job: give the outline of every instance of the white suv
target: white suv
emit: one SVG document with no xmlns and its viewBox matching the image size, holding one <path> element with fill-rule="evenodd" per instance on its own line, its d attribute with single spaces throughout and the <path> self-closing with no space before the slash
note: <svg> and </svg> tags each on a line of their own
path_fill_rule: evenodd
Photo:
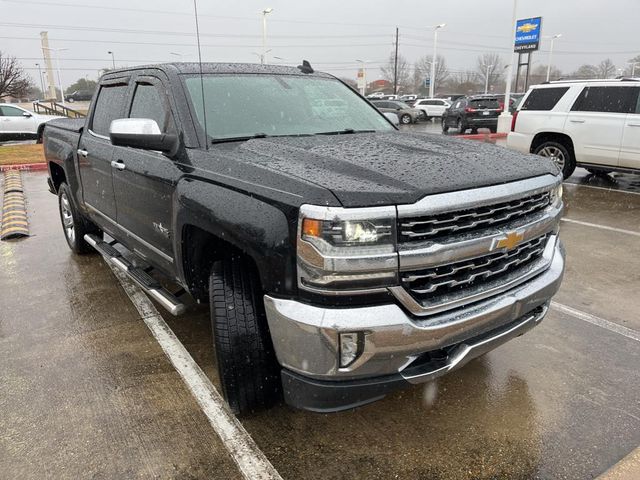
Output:
<svg viewBox="0 0 640 480">
<path fill-rule="evenodd" d="M 413 108 L 421 110 L 423 113 L 423 118 L 427 119 L 427 120 L 433 117 L 437 117 L 441 118 L 446 110 L 452 105 L 448 100 L 444 99 L 437 99 L 419 99 L 414 103 Z"/>
<path fill-rule="evenodd" d="M 593 173 L 599 172 L 622 171 L 640 173 L 640 79 L 560 81 L 533 86 L 527 93 L 514 115 L 507 143 L 510 148 L 528 153 L 533 153 L 553 158 L 562 170 L 565 178 L 569 178 L 578 164 Z"/>
</svg>

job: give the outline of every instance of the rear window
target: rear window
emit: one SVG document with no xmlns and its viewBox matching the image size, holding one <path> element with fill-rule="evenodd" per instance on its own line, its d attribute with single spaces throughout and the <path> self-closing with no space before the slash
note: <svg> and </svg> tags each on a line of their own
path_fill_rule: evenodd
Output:
<svg viewBox="0 0 640 480">
<path fill-rule="evenodd" d="M 522 106 L 520 110 L 548 111 L 553 109 L 558 102 L 569 89 L 569 87 L 555 87 L 553 88 L 541 88 L 535 89 L 531 92 Z"/>
<path fill-rule="evenodd" d="M 497 99 L 493 98 L 487 99 L 474 99 L 469 102 L 470 107 L 478 109 L 499 109 L 500 105 Z"/>
<path fill-rule="evenodd" d="M 572 107 L 572 111 L 595 112 L 620 113 L 634 113 L 640 92 L 640 88 L 636 87 L 610 86 L 595 87 L 586 87 L 581 93 Z"/>
<path fill-rule="evenodd" d="M 91 130 L 100 135 L 108 136 L 111 122 L 116 119 L 125 117 L 123 113 L 124 109 L 127 87 L 127 85 L 115 85 L 111 86 L 102 86 L 97 99 L 93 117 Z"/>
</svg>

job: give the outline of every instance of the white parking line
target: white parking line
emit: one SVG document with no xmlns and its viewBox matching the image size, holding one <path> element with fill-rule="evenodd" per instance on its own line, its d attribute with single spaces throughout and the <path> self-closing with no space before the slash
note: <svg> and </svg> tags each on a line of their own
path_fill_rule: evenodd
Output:
<svg viewBox="0 0 640 480">
<path fill-rule="evenodd" d="M 591 223 L 565 218 L 561 218 L 562 221 L 590 227 L 626 234 L 640 237 L 640 232 L 632 231 L 613 227 Z"/>
<path fill-rule="evenodd" d="M 585 312 L 581 311 L 569 306 L 552 301 L 551 304 L 552 308 L 569 315 L 592 324 L 624 336 L 630 339 L 640 342 L 640 332 L 634 330 L 617 324 Z"/>
<path fill-rule="evenodd" d="M 636 192 L 616 189 L 612 188 L 599 187 L 590 185 L 585 185 L 577 183 L 569 182 L 568 181 L 564 184 L 584 188 L 588 188 L 607 191 L 610 192 L 623 193 L 625 194 L 640 195 L 640 192 Z"/>
<path fill-rule="evenodd" d="M 235 416 L 228 410 L 225 401 L 160 315 L 155 307 L 142 290 L 129 279 L 125 273 L 114 267 L 107 262 L 144 321 L 187 386 L 235 462 L 244 478 L 248 480 L 282 480 L 282 478 Z"/>
</svg>

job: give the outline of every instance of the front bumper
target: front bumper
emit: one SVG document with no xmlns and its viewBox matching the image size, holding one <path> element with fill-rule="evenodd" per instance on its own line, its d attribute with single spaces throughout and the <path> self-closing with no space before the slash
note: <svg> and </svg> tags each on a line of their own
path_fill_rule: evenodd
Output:
<svg viewBox="0 0 640 480">
<path fill-rule="evenodd" d="M 548 303 L 560 286 L 564 270 L 564 251 L 559 241 L 549 268 L 531 280 L 501 294 L 454 310 L 421 318 L 412 317 L 396 304 L 354 308 L 324 308 L 293 301 L 265 296 L 265 305 L 270 331 L 277 357 L 283 368 L 282 377 L 286 402 L 297 407 L 317 411 L 335 411 L 353 407 L 379 399 L 390 392 L 406 385 L 426 382 L 460 367 L 472 359 L 523 333 L 540 322 L 546 313 Z M 338 362 L 338 337 L 340 332 L 364 332 L 364 346 L 361 356 L 347 368 L 340 368 Z M 439 362 L 425 361 L 425 353 L 438 351 Z"/>
</svg>

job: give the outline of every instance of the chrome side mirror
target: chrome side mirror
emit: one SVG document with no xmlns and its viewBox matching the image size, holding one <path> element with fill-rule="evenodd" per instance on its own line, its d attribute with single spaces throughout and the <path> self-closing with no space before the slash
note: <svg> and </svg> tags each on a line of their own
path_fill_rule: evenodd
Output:
<svg viewBox="0 0 640 480">
<path fill-rule="evenodd" d="M 23 116 L 27 118 L 29 118 L 33 116 L 30 112 L 25 111 L 25 112 L 22 113 L 22 117 Z"/>
<path fill-rule="evenodd" d="M 122 146 L 150 150 L 160 151 L 171 156 L 176 155 L 179 144 L 178 135 L 162 133 L 156 121 L 152 119 L 140 118 L 124 118 L 112 120 L 109 131 L 112 144 L 116 146 Z"/>
</svg>

